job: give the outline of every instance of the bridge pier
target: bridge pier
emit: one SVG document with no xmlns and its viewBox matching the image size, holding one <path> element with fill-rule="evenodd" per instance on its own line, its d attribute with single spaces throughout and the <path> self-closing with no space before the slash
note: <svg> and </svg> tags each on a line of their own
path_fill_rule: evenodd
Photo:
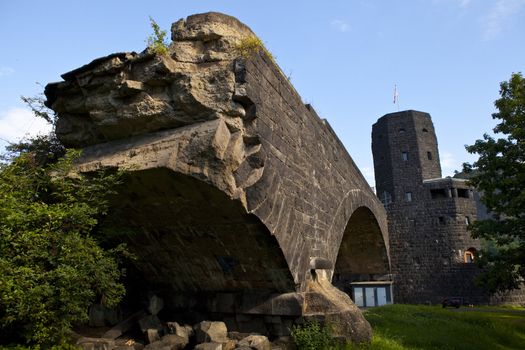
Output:
<svg viewBox="0 0 525 350">
<path fill-rule="evenodd" d="M 136 269 L 175 308 L 193 309 L 197 306 L 207 312 L 226 317 L 278 317 L 290 320 L 321 317 L 336 325 L 335 332 L 350 340 L 363 341 L 370 339 L 370 327 L 350 298 L 330 284 L 334 273 L 343 289 L 358 276 L 390 274 L 385 211 L 327 121 L 320 118 L 311 106 L 305 105 L 284 74 L 263 47 L 253 47 L 246 56 L 240 50 L 254 34 L 249 28 L 232 17 L 216 13 L 207 13 L 188 17 L 172 24 L 172 40 L 167 56 L 148 52 L 111 54 L 63 75 L 64 81 L 46 86 L 47 105 L 57 112 L 56 134 L 67 147 L 83 148 L 83 155 L 77 165 L 79 171 L 87 173 L 107 168 L 116 168 L 124 173 L 123 184 L 112 201 L 111 213 L 103 224 L 116 240 L 126 242 L 138 258 Z"/>
</svg>

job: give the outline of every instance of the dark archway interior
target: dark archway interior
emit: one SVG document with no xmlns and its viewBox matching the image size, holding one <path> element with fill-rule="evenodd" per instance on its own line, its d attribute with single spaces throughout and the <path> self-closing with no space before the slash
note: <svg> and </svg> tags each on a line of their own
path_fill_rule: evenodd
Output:
<svg viewBox="0 0 525 350">
<path fill-rule="evenodd" d="M 167 169 L 128 172 L 122 187 L 112 203 L 111 215 L 104 223 L 105 231 L 116 240 L 126 242 L 138 259 L 135 264 L 147 284 L 164 295 L 175 295 L 179 293 L 205 292 L 237 292 L 256 291 L 260 293 L 287 292 L 296 290 L 293 279 L 277 240 L 255 216 L 248 214 L 239 201 L 233 200 L 214 187 L 191 177 L 175 173 Z"/>
<path fill-rule="evenodd" d="M 387 253 L 381 230 L 373 213 L 367 207 L 358 207 L 351 216 L 346 227 L 339 250 L 335 266 L 332 282 L 341 289 L 346 290 L 350 282 L 380 280 L 387 278 L 390 272 Z"/>
</svg>

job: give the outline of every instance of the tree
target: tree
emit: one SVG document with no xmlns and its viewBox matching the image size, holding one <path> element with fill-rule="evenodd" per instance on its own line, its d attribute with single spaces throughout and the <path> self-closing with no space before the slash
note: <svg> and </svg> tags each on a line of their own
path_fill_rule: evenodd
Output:
<svg viewBox="0 0 525 350">
<path fill-rule="evenodd" d="M 119 181 L 118 174 L 99 173 L 88 177 L 74 173 L 73 162 L 79 155 L 78 151 L 64 149 L 52 135 L 11 146 L 9 154 L 0 165 L 0 332 L 0 342 L 22 342 L 45 345 L 64 343 L 73 324 L 87 320 L 89 305 L 96 301 L 112 307 L 119 302 L 124 293 L 124 286 L 118 281 L 121 274 L 114 251 L 103 250 L 96 238 L 95 232 L 99 218 L 105 214 L 108 207 L 108 195 Z"/>
<path fill-rule="evenodd" d="M 500 98 L 494 102 L 498 112 L 491 115 L 499 122 L 493 130 L 497 138 L 485 134 L 482 140 L 477 140 L 474 145 L 466 146 L 467 152 L 478 154 L 480 158 L 472 164 L 464 163 L 464 171 L 470 174 L 469 182 L 481 193 L 481 199 L 492 215 L 492 219 L 475 221 L 469 228 L 473 237 L 487 240 L 491 249 L 485 248 L 481 253 L 480 264 L 485 269 L 478 279 L 491 293 L 519 288 L 525 276 L 525 80 L 521 73 L 514 73 L 510 80 L 500 83 Z"/>
</svg>

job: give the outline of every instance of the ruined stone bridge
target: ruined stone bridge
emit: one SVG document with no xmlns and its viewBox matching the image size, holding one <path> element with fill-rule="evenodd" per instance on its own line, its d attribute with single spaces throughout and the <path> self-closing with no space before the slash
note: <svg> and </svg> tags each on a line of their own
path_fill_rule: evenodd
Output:
<svg viewBox="0 0 525 350">
<path fill-rule="evenodd" d="M 369 337 L 369 328 L 347 296 L 332 287 L 331 283 L 343 285 L 348 282 L 383 278 L 389 274 L 388 236 L 385 211 L 327 121 L 320 118 L 311 106 L 306 105 L 265 49 L 258 45 L 251 30 L 234 18 L 215 12 L 188 17 L 173 24 L 169 55 L 149 53 L 119 53 L 100 58 L 62 76 L 64 81 L 46 86 L 47 105 L 59 115 L 55 131 L 65 145 L 84 149 L 79 169 L 85 172 L 110 167 L 125 171 L 124 183 L 112 205 L 112 213 L 104 225 L 117 232 L 139 258 L 138 266 L 145 280 L 157 289 L 173 307 L 195 305 L 201 295 L 208 310 L 214 312 L 294 316 L 322 314 L 350 314 L 352 337 Z"/>
</svg>

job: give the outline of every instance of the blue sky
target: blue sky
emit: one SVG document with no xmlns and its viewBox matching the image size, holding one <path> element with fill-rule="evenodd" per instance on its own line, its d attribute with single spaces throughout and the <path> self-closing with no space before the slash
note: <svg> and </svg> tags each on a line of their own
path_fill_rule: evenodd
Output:
<svg viewBox="0 0 525 350">
<path fill-rule="evenodd" d="M 35 95 L 43 89 L 38 85 L 60 80 L 61 74 L 87 63 L 95 58 L 119 51 L 142 51 L 150 31 L 148 16 L 152 16 L 162 28 L 169 29 L 172 22 L 194 13 L 217 11 L 233 15 L 249 26 L 263 40 L 306 103 L 311 103 L 320 115 L 328 120 L 366 177 L 373 183 L 373 164 L 370 145 L 371 126 L 380 116 L 398 110 L 392 102 L 394 83 L 398 87 L 400 108 L 421 110 L 431 114 L 436 128 L 444 175 L 450 175 L 464 162 L 476 159 L 464 151 L 464 145 L 472 143 L 495 125 L 491 117 L 501 81 L 508 80 L 513 72 L 525 72 L 525 0 L 420 0 L 388 1 L 384 0 L 324 1 L 205 1 L 98 1 L 50 1 L 0 0 L 0 41 L 2 49 L 0 60 L 0 138 L 14 141 L 27 132 L 35 132 L 44 128 L 43 123 L 32 118 L 19 99 L 20 95 Z"/>
</svg>

